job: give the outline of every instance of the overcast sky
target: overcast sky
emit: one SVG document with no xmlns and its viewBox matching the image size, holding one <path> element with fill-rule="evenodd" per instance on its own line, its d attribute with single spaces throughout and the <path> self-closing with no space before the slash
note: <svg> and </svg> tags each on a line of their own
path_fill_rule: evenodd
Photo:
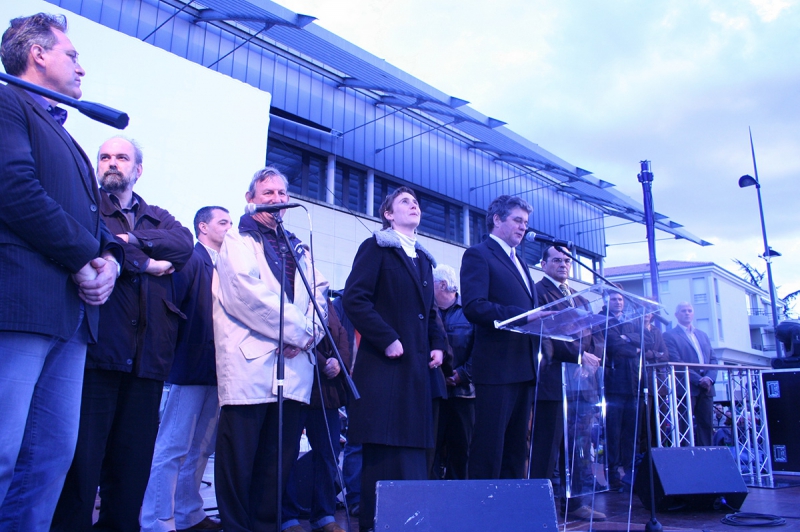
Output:
<svg viewBox="0 0 800 532">
<path fill-rule="evenodd" d="M 735 257 L 765 271 L 756 188 L 738 189 L 738 176 L 753 173 L 748 132 L 752 127 L 770 246 L 784 255 L 772 263 L 779 296 L 800 289 L 800 203 L 798 197 L 800 166 L 800 2 L 796 0 L 636 1 L 526 0 L 276 0 L 293 11 L 317 17 L 319 25 L 447 93 L 466 100 L 481 113 L 508 122 L 508 127 L 563 159 L 617 185 L 617 189 L 641 202 L 642 191 L 636 177 L 641 159 L 653 161 L 655 209 L 714 245 L 703 248 L 685 241 L 666 240 L 657 242 L 657 259 L 713 261 L 736 274 Z M 647 244 L 613 245 L 645 239 L 643 225 L 607 229 L 607 266 L 647 262 Z M 623 222 L 610 217 L 608 227 Z"/>
</svg>

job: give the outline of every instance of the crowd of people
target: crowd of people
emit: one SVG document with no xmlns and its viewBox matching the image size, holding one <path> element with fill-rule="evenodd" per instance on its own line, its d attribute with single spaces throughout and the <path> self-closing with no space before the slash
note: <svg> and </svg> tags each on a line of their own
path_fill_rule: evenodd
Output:
<svg viewBox="0 0 800 532">
<path fill-rule="evenodd" d="M 490 203 L 486 220 L 487 238 L 465 251 L 460 272 L 438 262 L 416 237 L 422 213 L 414 190 L 401 186 L 385 197 L 378 213 L 383 226 L 360 245 L 340 299 L 328 301 L 328 281 L 314 268 L 311 249 L 283 227 L 279 213 L 244 214 L 235 225 L 224 206 L 202 206 L 194 217 L 194 236 L 165 209 L 147 203 L 134 189 L 143 174 L 143 151 L 134 139 L 113 136 L 99 147 L 95 164 L 64 128 L 67 112 L 50 99 L 11 85 L 0 87 L 0 398 L 6 409 L 0 420 L 0 530 L 159 532 L 199 530 L 302 532 L 296 463 L 304 430 L 313 451 L 313 476 L 309 521 L 313 531 L 344 532 L 335 519 L 340 449 L 340 407 L 347 407 L 347 445 L 344 450 L 346 500 L 364 532 L 374 527 L 378 480 L 555 478 L 566 486 L 564 427 L 595 415 L 593 399 L 581 399 L 590 407 L 564 419 L 562 362 L 577 366 L 585 378 L 606 391 L 609 482 L 614 489 L 632 478 L 642 360 L 715 364 L 716 358 L 706 335 L 692 326 L 693 307 L 682 303 L 675 312 L 680 325 L 663 336 L 649 321 L 625 321 L 623 294 L 609 291 L 607 328 L 587 329 L 578 341 L 569 342 L 497 329 L 495 323 L 528 313 L 519 326 L 570 307 L 590 306 L 569 284 L 573 258 L 562 248 L 547 246 L 540 261 L 543 278 L 536 283 L 519 251 L 533 208 L 520 197 L 502 195 Z M 8 74 L 77 99 L 84 72 L 67 34 L 66 17 L 40 14 L 14 19 L 2 38 L 0 56 Z M 715 371 L 691 371 L 691 395 L 699 445 L 710 445 Z M 245 201 L 257 205 L 287 203 L 289 183 L 281 170 L 268 165 L 243 184 Z M 576 519 L 604 519 L 583 497 L 587 474 L 571 475 L 572 503 L 562 497 L 565 511 Z M 206 514 L 199 488 L 212 452 L 219 520 Z M 353 401 L 344 378 L 350 373 L 361 398 Z"/>
</svg>

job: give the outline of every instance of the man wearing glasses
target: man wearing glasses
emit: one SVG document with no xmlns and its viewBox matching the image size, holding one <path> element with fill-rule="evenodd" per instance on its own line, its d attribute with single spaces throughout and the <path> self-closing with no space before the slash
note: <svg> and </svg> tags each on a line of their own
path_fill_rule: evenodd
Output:
<svg viewBox="0 0 800 532">
<path fill-rule="evenodd" d="M 563 447 L 564 417 L 562 402 L 562 362 L 576 364 L 581 362 L 586 369 L 595 372 L 601 360 L 594 353 L 601 353 L 602 345 L 595 337 L 588 335 L 579 341 L 569 342 L 547 339 L 543 340 L 542 350 L 544 354 L 539 364 L 537 387 L 535 394 L 536 406 L 532 442 L 531 478 L 553 478 L 556 462 Z M 556 247 L 545 248 L 541 263 L 545 275 L 535 286 L 538 297 L 537 306 L 543 306 L 572 295 L 576 291 L 569 287 L 569 277 L 572 266 L 572 259 Z M 592 509 L 579 498 L 575 498 L 569 508 L 569 518 L 586 519 L 592 517 Z M 549 310 L 562 310 L 568 306 L 591 308 L 586 300 L 577 295 Z M 563 486 L 566 486 L 564 460 L 559 468 Z M 593 520 L 603 520 L 607 516 L 594 510 Z M 573 481 L 578 480 L 578 475 L 573 475 Z"/>
</svg>

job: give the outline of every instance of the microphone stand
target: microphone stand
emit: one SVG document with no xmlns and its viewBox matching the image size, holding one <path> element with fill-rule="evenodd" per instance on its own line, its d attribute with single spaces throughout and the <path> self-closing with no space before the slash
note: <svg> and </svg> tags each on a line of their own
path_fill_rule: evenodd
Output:
<svg viewBox="0 0 800 532">
<path fill-rule="evenodd" d="M 315 292 L 310 285 L 306 276 L 293 249 L 287 233 L 283 225 L 283 219 L 279 211 L 271 214 L 276 223 L 276 232 L 279 236 L 279 247 L 281 263 L 278 350 L 277 369 L 276 373 L 278 397 L 278 425 L 277 474 L 277 527 L 282 526 L 283 474 L 283 467 L 282 463 L 283 455 L 283 416 L 285 360 L 284 355 L 285 277 L 287 255 L 292 254 L 296 264 L 296 270 L 300 275 L 307 292 L 327 338 L 328 338 L 345 377 L 349 389 L 355 400 L 361 398 L 349 374 L 333 339 L 329 328 L 324 319 L 324 314 L 315 297 Z"/>
<path fill-rule="evenodd" d="M 645 526 L 645 532 L 662 532 L 663 528 L 656 516 L 655 492 L 654 481 L 654 471 L 652 453 L 652 445 L 651 440 L 652 436 L 651 429 L 650 401 L 648 399 L 648 388 L 644 387 L 644 396 L 646 415 L 647 450 L 649 474 L 650 506 L 651 514 L 650 519 Z M 644 375 L 647 375 L 646 370 Z"/>
<path fill-rule="evenodd" d="M 664 529 L 656 517 L 653 465 L 651 441 L 650 410 L 647 394 L 647 390 L 645 387 L 645 402 L 646 414 L 648 457 L 649 476 L 651 505 L 651 517 L 645 527 L 645 532 L 660 532 Z M 590 267 L 578 260 L 569 250 L 562 246 L 558 245 L 553 245 L 555 249 L 571 258 L 573 261 L 592 273 L 607 284 L 613 286 L 613 283 Z M 642 352 L 642 361 L 644 361 L 644 355 Z"/>
<path fill-rule="evenodd" d="M 279 248 L 281 272 L 280 282 L 279 324 L 277 370 L 276 368 L 278 414 L 277 453 L 277 473 L 276 477 L 277 487 L 276 525 L 279 530 L 282 525 L 283 475 L 283 429 L 284 399 L 284 379 L 285 369 L 284 346 L 285 295 L 286 267 L 287 255 L 290 249 L 285 242 L 279 241 Z M 279 213 L 273 213 L 273 217 L 277 223 L 276 230 L 277 234 L 285 233 L 282 226 L 282 220 Z M 282 231 L 277 231 L 278 227 Z"/>
<path fill-rule="evenodd" d="M 90 118 L 118 129 L 125 129 L 129 122 L 128 114 L 104 105 L 86 101 L 81 101 L 10 75 L 0 72 L 0 79 L 9 84 L 14 85 L 42 96 L 77 109 L 81 113 Z"/>
</svg>

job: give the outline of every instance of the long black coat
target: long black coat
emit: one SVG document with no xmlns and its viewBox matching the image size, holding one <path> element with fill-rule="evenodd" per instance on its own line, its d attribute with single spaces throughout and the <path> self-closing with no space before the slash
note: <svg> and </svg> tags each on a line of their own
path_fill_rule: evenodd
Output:
<svg viewBox="0 0 800 532">
<path fill-rule="evenodd" d="M 176 305 L 172 275 L 154 276 L 144 273 L 148 258 L 171 261 L 176 270 L 180 270 L 190 259 L 193 249 L 191 233 L 164 209 L 148 205 L 137 195 L 139 206 L 133 228 L 129 228 L 124 214 L 116 208 L 105 191 L 101 190 L 101 212 L 106 225 L 115 235 L 130 232 L 139 240 L 139 246 L 124 244 L 125 260 L 114 290 L 100 311 L 100 335 L 97 344 L 88 348 L 86 368 L 128 372 L 142 378 L 164 380 L 168 377 L 174 355 L 179 321 L 186 318 Z"/>
<path fill-rule="evenodd" d="M 380 231 L 362 243 L 357 253 L 344 290 L 343 301 L 345 312 L 362 336 L 352 376 L 362 399 L 350 403 L 349 437 L 353 442 L 424 448 L 434 447 L 434 434 L 429 366 L 431 349 L 445 349 L 444 333 L 436 324 L 436 310 L 433 296 L 432 257 L 417 243 L 419 267 L 415 266 L 400 246 L 399 239 L 391 233 Z M 385 349 L 398 338 L 403 345 L 404 355 L 390 360 L 385 354 Z"/>
<path fill-rule="evenodd" d="M 535 359 L 538 349 L 539 337 L 496 329 L 493 324 L 495 320 L 503 321 L 530 310 L 536 306 L 535 287 L 527 267 L 523 264 L 533 295 L 529 293 L 519 271 L 500 245 L 490 237 L 481 243 L 470 247 L 463 256 L 460 277 L 461 281 L 463 310 L 469 321 L 475 324 L 475 336 L 472 357 L 473 383 L 478 384 L 507 384 L 536 381 Z"/>
<path fill-rule="evenodd" d="M 43 107 L 22 89 L 0 84 L 0 330 L 28 332 L 68 338 L 77 328 L 81 304 L 77 286 L 69 277 L 105 250 L 112 250 L 121 264 L 123 257 L 122 249 L 101 221 L 99 209 L 100 198 L 90 161 L 80 147 Z M 92 341 L 97 338 L 99 306 L 84 305 Z"/>
</svg>

